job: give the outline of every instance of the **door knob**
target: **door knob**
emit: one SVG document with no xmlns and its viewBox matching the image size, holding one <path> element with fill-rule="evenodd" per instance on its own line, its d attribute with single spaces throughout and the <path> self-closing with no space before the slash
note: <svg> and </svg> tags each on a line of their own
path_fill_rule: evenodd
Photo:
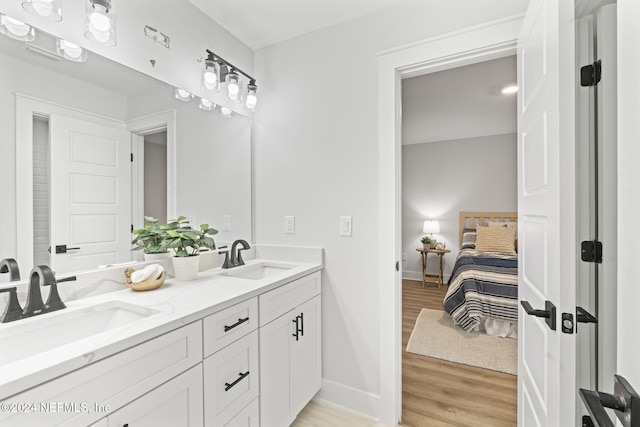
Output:
<svg viewBox="0 0 640 427">
<path fill-rule="evenodd" d="M 533 309 L 528 301 L 522 300 L 521 304 L 525 310 L 528 315 L 532 315 L 538 317 L 545 318 L 545 321 L 551 330 L 556 330 L 556 307 L 549 301 L 545 301 L 545 310 L 539 310 Z"/>
<path fill-rule="evenodd" d="M 637 393 L 624 377 L 618 375 L 614 375 L 614 394 L 582 389 L 579 390 L 580 395 L 589 413 L 594 426 L 599 427 L 614 427 L 615 425 L 606 412 L 605 408 L 613 409 L 616 415 L 624 427 L 636 427 L 640 426 L 640 397 Z"/>
</svg>

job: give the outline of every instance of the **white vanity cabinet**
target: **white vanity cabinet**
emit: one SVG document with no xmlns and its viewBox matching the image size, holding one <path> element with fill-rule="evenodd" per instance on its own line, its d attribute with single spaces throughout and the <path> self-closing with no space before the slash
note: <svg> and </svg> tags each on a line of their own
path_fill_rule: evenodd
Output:
<svg viewBox="0 0 640 427">
<path fill-rule="evenodd" d="M 125 426 L 136 427 L 176 426 L 187 427 L 200 427 L 204 424 L 203 415 L 202 364 L 198 364 L 186 372 L 181 374 L 122 408 L 113 414 L 107 417 L 107 427 L 121 427 Z"/>
<path fill-rule="evenodd" d="M 0 424 L 14 427 L 25 426 L 44 426 L 48 425 L 65 426 L 88 425 L 108 416 L 116 410 L 123 407 L 202 361 L 202 321 L 197 321 L 121 352 L 101 360 L 13 396 L 2 402 L 9 404 L 14 403 L 18 404 L 35 403 L 29 412 L 0 412 Z"/>
<path fill-rule="evenodd" d="M 257 296 L 212 315 L 204 319 L 204 401 L 205 425 L 209 427 L 220 427 L 230 425 L 241 425 L 245 407 L 257 399 L 259 392 L 259 373 Z"/>
<path fill-rule="evenodd" d="M 289 426 L 303 408 L 321 387 L 321 317 L 320 272 L 317 272 L 259 296 L 260 318 L 260 424 L 265 427 Z"/>
</svg>

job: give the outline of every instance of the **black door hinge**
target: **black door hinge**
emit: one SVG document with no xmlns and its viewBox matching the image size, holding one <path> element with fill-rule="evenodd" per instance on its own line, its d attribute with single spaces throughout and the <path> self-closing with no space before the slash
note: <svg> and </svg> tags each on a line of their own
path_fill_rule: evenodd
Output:
<svg viewBox="0 0 640 427">
<path fill-rule="evenodd" d="M 593 64 L 581 67 L 580 72 L 580 83 L 582 87 L 594 86 L 598 84 L 601 80 L 601 60 L 594 62 Z"/>
<path fill-rule="evenodd" d="M 134 157 L 133 153 L 130 153 L 130 158 L 132 163 L 134 161 Z"/>
<path fill-rule="evenodd" d="M 602 263 L 602 258 L 603 250 L 602 243 L 596 240 L 591 241 L 583 241 L 581 244 L 581 260 L 585 262 L 589 262 Z"/>
<path fill-rule="evenodd" d="M 134 226 L 132 223 L 131 225 L 131 232 L 132 234 L 134 230 Z"/>
</svg>

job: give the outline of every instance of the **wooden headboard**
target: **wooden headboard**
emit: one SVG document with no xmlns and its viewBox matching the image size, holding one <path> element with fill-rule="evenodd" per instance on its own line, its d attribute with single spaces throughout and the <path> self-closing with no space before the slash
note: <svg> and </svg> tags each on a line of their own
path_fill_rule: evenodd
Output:
<svg viewBox="0 0 640 427">
<path fill-rule="evenodd" d="M 478 225 L 485 226 L 491 221 L 508 222 L 517 222 L 517 212 L 485 212 L 463 211 L 459 213 L 459 242 L 462 243 L 463 231 L 464 228 L 476 228 Z"/>
</svg>

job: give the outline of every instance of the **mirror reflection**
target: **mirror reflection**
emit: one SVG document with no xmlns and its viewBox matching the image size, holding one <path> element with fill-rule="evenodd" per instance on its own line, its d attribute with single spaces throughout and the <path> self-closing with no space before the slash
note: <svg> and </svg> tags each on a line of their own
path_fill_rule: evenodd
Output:
<svg viewBox="0 0 640 427">
<path fill-rule="evenodd" d="M 184 214 L 196 225 L 206 223 L 219 230 L 217 242 L 251 238 L 251 120 L 240 116 L 222 117 L 217 109 L 206 111 L 199 109 L 196 100 L 185 102 L 175 100 L 173 87 L 90 52 L 84 63 L 67 61 L 57 54 L 53 37 L 38 30 L 34 42 L 21 42 L 0 36 L 0 108 L 3 126 L 0 130 L 0 177 L 9 197 L 15 191 L 15 203 L 2 203 L 0 217 L 16 234 L 0 241 L 0 258 L 16 258 L 22 271 L 28 271 L 33 265 L 48 264 L 59 273 L 83 270 L 136 259 L 142 254 L 131 252 L 131 227 L 141 228 L 145 214 L 164 221 Z"/>
</svg>

